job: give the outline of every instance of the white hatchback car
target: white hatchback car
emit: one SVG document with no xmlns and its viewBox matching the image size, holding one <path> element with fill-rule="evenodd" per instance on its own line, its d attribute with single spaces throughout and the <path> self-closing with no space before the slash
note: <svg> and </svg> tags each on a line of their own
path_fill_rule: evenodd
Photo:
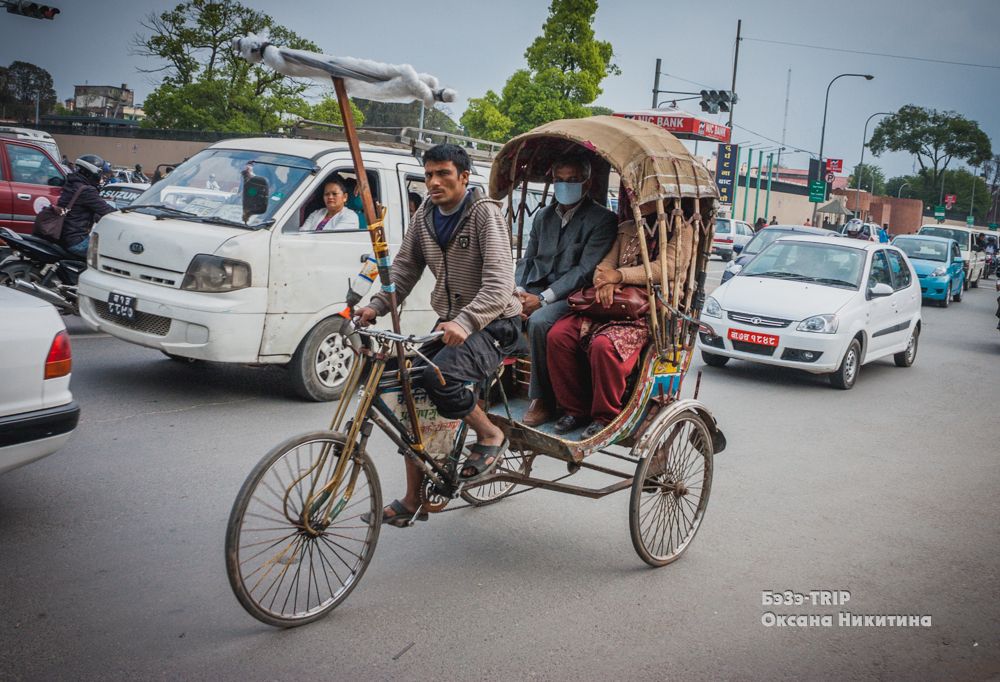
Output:
<svg viewBox="0 0 1000 682">
<path fill-rule="evenodd" d="M 70 392 L 71 353 L 69 337 L 59 314 L 53 306 L 37 298 L 6 287 L 0 287 L 0 474 L 51 454 L 64 445 L 77 425 L 80 411 Z"/>
<path fill-rule="evenodd" d="M 834 387 L 851 389 L 863 364 L 891 355 L 898 366 L 909 367 L 915 360 L 921 324 L 921 294 L 917 275 L 903 252 L 890 245 L 854 240 L 832 240 L 823 236 L 793 236 L 779 239 L 768 246 L 738 274 L 714 291 L 704 304 L 701 321 L 710 330 L 699 333 L 703 360 L 711 366 L 723 366 L 731 358 L 801 369 L 814 373 L 827 373 Z"/>
</svg>

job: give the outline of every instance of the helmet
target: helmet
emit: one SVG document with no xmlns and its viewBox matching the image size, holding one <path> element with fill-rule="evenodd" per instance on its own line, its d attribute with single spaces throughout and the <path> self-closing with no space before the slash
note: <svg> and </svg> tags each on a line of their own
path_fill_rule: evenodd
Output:
<svg viewBox="0 0 1000 682">
<path fill-rule="evenodd" d="M 142 171 L 142 167 L 141 164 L 137 164 L 139 163 L 135 164 L 135 169 L 136 171 L 140 172 Z"/>
<path fill-rule="evenodd" d="M 846 232 L 850 234 L 855 235 L 859 233 L 861 229 L 862 225 L 860 222 L 852 221 L 847 224 L 846 228 Z"/>
<path fill-rule="evenodd" d="M 104 162 L 102 166 L 102 172 L 106 174 L 111 174 L 113 171 L 111 164 L 108 162 Z"/>
<path fill-rule="evenodd" d="M 102 172 L 106 163 L 101 157 L 93 154 L 80 156 L 75 162 L 76 168 L 79 173 L 92 182 L 98 182 Z"/>
</svg>

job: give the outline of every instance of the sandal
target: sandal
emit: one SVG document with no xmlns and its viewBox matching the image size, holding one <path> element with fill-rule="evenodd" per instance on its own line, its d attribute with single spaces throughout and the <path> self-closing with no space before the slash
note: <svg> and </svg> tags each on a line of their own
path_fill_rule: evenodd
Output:
<svg viewBox="0 0 1000 682">
<path fill-rule="evenodd" d="M 476 443 L 468 447 L 471 454 L 464 461 L 458 481 L 465 483 L 474 482 L 493 472 L 503 458 L 503 453 L 509 448 L 509 441 L 505 438 L 500 445 L 484 445 Z M 475 473 L 470 476 L 464 475 L 465 470 L 471 468 Z M 492 457 L 492 462 L 486 462 Z"/>
<path fill-rule="evenodd" d="M 400 500 L 396 499 L 391 502 L 387 508 L 393 512 L 393 516 L 387 516 L 383 509 L 382 522 L 383 525 L 390 525 L 401 528 L 406 527 L 417 521 L 426 521 L 429 517 L 428 512 L 422 512 L 418 515 L 412 512 L 405 507 Z M 362 522 L 369 523 L 370 515 L 367 513 L 361 515 Z"/>
</svg>

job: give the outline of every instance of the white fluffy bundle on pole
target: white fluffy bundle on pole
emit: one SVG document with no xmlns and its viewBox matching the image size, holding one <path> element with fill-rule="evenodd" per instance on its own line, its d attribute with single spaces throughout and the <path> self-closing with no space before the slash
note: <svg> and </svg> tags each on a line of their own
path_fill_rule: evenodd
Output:
<svg viewBox="0 0 1000 682">
<path fill-rule="evenodd" d="M 435 102 L 454 102 L 457 94 L 453 89 L 440 88 L 437 78 L 431 75 L 417 72 L 408 64 L 396 65 L 349 57 L 339 57 L 276 46 L 254 35 L 245 37 L 232 39 L 233 49 L 250 63 L 263 63 L 280 73 L 291 77 L 312 78 L 328 84 L 331 77 L 343 78 L 348 94 L 355 97 L 385 102 L 399 102 L 422 101 L 429 107 L 433 107 Z"/>
</svg>

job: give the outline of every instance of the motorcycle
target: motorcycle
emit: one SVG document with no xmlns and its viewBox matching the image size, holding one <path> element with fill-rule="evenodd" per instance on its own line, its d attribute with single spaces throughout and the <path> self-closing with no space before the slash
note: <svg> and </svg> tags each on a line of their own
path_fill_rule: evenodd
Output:
<svg viewBox="0 0 1000 682">
<path fill-rule="evenodd" d="M 0 237 L 12 252 L 0 264 L 0 285 L 12 287 L 35 296 L 52 304 L 65 313 L 79 314 L 77 292 L 79 276 L 87 267 L 85 258 L 70 253 L 57 244 L 40 237 L 15 232 L 7 228 L 0 227 Z"/>
</svg>

